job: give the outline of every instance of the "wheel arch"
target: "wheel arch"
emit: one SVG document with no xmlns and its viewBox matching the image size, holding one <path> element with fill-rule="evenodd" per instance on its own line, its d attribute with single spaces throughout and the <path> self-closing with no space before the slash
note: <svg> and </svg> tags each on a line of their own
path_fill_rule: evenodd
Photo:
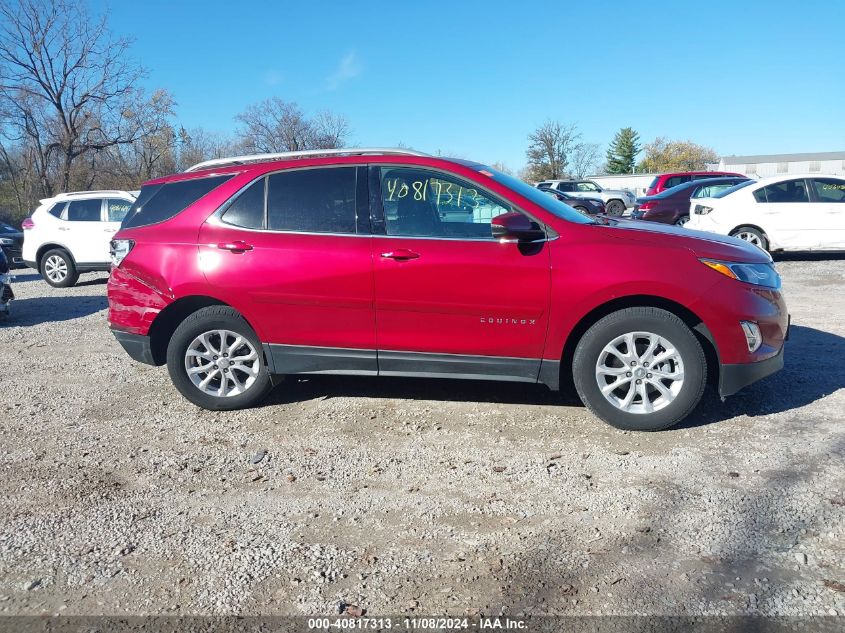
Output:
<svg viewBox="0 0 845 633">
<path fill-rule="evenodd" d="M 754 229 L 758 231 L 770 242 L 769 234 L 760 226 L 756 224 L 752 223 L 742 223 L 732 228 L 728 233 L 728 235 L 731 236 L 741 228 L 750 228 Z"/>
<path fill-rule="evenodd" d="M 54 242 L 49 242 L 37 247 L 35 261 L 40 270 L 42 259 L 47 252 L 55 249 L 64 251 L 70 258 L 75 267 L 76 265 L 76 261 L 73 254 L 69 248 L 61 244 Z"/>
<path fill-rule="evenodd" d="M 577 344 L 589 328 L 603 317 L 620 310 L 633 307 L 651 307 L 665 310 L 679 317 L 692 331 L 702 346 L 707 363 L 708 383 L 717 385 L 720 365 L 718 349 L 712 334 L 699 316 L 687 307 L 673 300 L 654 295 L 639 294 L 615 298 L 594 308 L 582 317 L 567 335 L 561 355 L 560 376 L 561 387 L 565 386 L 571 391 L 574 387 L 572 372 L 572 362 Z"/>
<path fill-rule="evenodd" d="M 155 366 L 166 364 L 167 348 L 174 332 L 181 322 L 190 315 L 205 307 L 218 306 L 223 306 L 233 309 L 256 332 L 254 325 L 239 311 L 231 305 L 214 297 L 203 295 L 189 295 L 178 299 L 169 304 L 159 312 L 150 326 L 148 333 L 150 341 L 150 347 Z"/>
</svg>

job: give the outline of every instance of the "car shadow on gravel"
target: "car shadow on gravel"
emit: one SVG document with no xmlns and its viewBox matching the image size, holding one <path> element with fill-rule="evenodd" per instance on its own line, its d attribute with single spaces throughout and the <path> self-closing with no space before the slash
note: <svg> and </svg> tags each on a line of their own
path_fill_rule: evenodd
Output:
<svg viewBox="0 0 845 633">
<path fill-rule="evenodd" d="M 839 251 L 837 252 L 799 252 L 773 253 L 772 257 L 775 262 L 800 261 L 836 261 L 845 259 L 845 251 Z"/>
<path fill-rule="evenodd" d="M 677 428 L 689 428 L 722 421 L 741 415 L 754 417 L 784 412 L 807 405 L 845 387 L 845 373 L 841 368 L 841 358 L 845 357 L 845 338 L 814 328 L 792 325 L 790 329 L 790 339 L 786 344 L 783 370 L 747 387 L 743 390 L 722 402 L 713 388 L 709 388 L 696 411 Z"/>
<path fill-rule="evenodd" d="M 467 380 L 401 378 L 395 377 L 372 377 L 317 375 L 313 376 L 288 376 L 283 387 L 274 390 L 264 403 L 268 406 L 321 398 L 346 397 L 360 397 L 417 400 L 435 400 L 453 402 L 478 402 L 535 405 L 559 405 L 582 406 L 576 394 L 551 392 L 545 385 L 534 384 Z"/>
<path fill-rule="evenodd" d="M 107 308 L 107 300 L 105 296 L 99 295 L 77 295 L 73 296 L 41 297 L 14 300 L 11 307 L 12 311 L 10 317 L 4 321 L 0 321 L 0 327 L 32 326 L 50 322 L 57 322 L 66 321 L 91 315 Z"/>
</svg>

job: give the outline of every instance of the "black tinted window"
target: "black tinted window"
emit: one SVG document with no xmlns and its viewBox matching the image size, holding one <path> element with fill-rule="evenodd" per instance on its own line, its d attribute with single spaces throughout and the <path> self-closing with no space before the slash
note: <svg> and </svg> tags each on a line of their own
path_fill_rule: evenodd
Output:
<svg viewBox="0 0 845 633">
<path fill-rule="evenodd" d="M 229 224 L 246 228 L 259 229 L 264 228 L 265 177 L 261 179 L 251 185 L 245 190 L 231 203 L 222 216 L 222 220 Z"/>
<path fill-rule="evenodd" d="M 683 183 L 687 182 L 691 179 L 690 176 L 674 176 L 667 179 L 664 184 L 664 189 L 671 188 Z"/>
<path fill-rule="evenodd" d="M 340 167 L 286 171 L 269 176 L 267 184 L 267 221 L 269 229 L 274 230 L 328 233 L 355 233 L 356 227 L 355 195 L 356 191 L 356 167 Z"/>
<path fill-rule="evenodd" d="M 60 218 L 65 207 L 67 203 L 61 202 L 53 205 L 49 212 L 52 215 L 57 218 Z"/>
<path fill-rule="evenodd" d="M 762 190 L 755 192 L 755 197 L 758 202 L 779 203 L 795 203 L 810 202 L 804 179 L 798 179 L 779 183 L 767 186 Z M 761 191 L 765 199 L 761 200 Z"/>
<path fill-rule="evenodd" d="M 81 200 L 71 201 L 68 205 L 67 216 L 67 220 L 71 221 L 88 222 L 101 221 L 101 213 L 102 199 L 89 199 L 87 200 Z"/>
<path fill-rule="evenodd" d="M 173 217 L 230 178 L 230 175 L 224 175 L 142 187 L 139 197 L 132 206 L 122 225 L 125 228 L 149 225 L 164 221 Z"/>
</svg>

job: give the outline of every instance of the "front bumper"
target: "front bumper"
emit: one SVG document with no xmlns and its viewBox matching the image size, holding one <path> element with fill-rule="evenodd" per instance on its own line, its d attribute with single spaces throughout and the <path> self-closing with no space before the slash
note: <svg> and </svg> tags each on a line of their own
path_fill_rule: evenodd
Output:
<svg viewBox="0 0 845 633">
<path fill-rule="evenodd" d="M 117 330 L 111 330 L 117 340 L 132 359 L 139 362 L 151 365 L 156 365 L 152 351 L 149 336 L 134 334 Z"/>
<path fill-rule="evenodd" d="M 776 355 L 764 360 L 756 362 L 739 364 L 724 364 L 720 365 L 719 388 L 719 395 L 723 398 L 734 394 L 745 387 L 782 369 L 784 365 L 784 346 Z"/>
</svg>

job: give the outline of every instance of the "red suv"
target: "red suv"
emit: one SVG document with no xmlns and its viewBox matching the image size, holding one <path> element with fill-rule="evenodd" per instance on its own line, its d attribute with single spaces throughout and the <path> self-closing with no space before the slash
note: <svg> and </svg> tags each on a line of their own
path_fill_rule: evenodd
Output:
<svg viewBox="0 0 845 633">
<path fill-rule="evenodd" d="M 646 196 L 651 196 L 681 184 L 695 180 L 711 178 L 722 176 L 732 176 L 747 179 L 747 176 L 731 172 L 705 171 L 692 171 L 690 172 L 681 172 L 661 174 L 657 175 L 652 181 L 646 191 Z"/>
<path fill-rule="evenodd" d="M 709 378 L 724 397 L 781 368 L 788 316 L 772 261 L 764 251 L 734 238 L 699 234 L 665 225 L 588 217 L 526 183 L 481 164 L 394 150 L 336 150 L 208 161 L 184 173 L 146 182 L 113 242 L 113 267 L 108 284 L 109 324 L 131 358 L 154 365 L 166 364 L 174 385 L 190 401 L 207 409 L 235 409 L 260 403 L 280 374 L 345 374 L 485 379 L 544 384 L 554 390 L 571 380 L 587 407 L 610 424 L 624 429 L 657 430 L 676 424 L 695 408 Z"/>
</svg>

